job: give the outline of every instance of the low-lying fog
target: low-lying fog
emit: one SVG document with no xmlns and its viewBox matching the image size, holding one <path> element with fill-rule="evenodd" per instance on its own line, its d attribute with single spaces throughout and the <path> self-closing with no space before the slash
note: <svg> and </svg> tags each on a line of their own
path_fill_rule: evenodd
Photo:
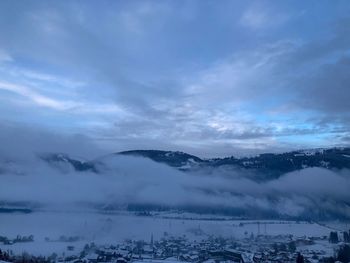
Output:
<svg viewBox="0 0 350 263">
<path fill-rule="evenodd" d="M 162 164 L 156 163 L 145 158 L 113 155 L 100 158 L 100 172 L 77 172 L 68 164 L 63 167 L 54 167 L 36 156 L 40 152 L 65 152 L 74 156 L 85 156 L 90 159 L 94 156 L 99 156 L 102 152 L 89 143 L 88 139 L 80 137 L 67 137 L 31 131 L 22 134 L 10 129 L 4 129 L 0 136 L 0 141 L 3 146 L 0 153 L 2 165 L 6 167 L 0 175 L 0 202 L 8 204 L 22 202 L 38 205 L 42 209 L 82 209 L 94 207 L 102 208 L 107 207 L 124 208 L 130 204 L 151 205 L 174 208 L 205 207 L 209 212 L 211 207 L 216 213 L 218 208 L 223 208 L 219 211 L 228 211 L 232 214 L 236 211 L 238 215 L 251 216 L 274 215 L 297 217 L 350 217 L 350 211 L 346 203 L 350 200 L 350 180 L 349 171 L 334 171 L 318 168 L 310 168 L 284 175 L 277 179 L 265 182 L 256 182 L 249 178 L 241 171 L 219 169 L 212 171 L 182 172 Z"/>
</svg>

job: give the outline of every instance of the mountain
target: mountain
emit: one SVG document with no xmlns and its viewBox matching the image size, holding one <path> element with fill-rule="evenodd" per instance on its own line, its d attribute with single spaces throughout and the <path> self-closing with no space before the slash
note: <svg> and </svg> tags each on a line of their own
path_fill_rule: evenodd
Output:
<svg viewBox="0 0 350 263">
<path fill-rule="evenodd" d="M 76 183 L 76 179 L 81 180 L 79 186 L 85 183 L 85 172 L 90 172 L 86 178 L 86 185 L 92 184 L 92 193 L 102 177 L 102 187 L 96 187 L 96 193 L 102 192 L 97 189 L 106 189 L 105 181 L 111 179 L 111 188 L 120 183 L 121 187 L 112 190 L 113 194 L 102 201 L 79 203 L 79 206 L 102 210 L 113 210 L 124 209 L 141 212 L 151 210 L 157 211 L 174 210 L 202 213 L 212 213 L 242 216 L 248 218 L 278 218 L 284 215 L 283 208 L 284 202 L 296 202 L 296 208 L 302 207 L 306 211 L 295 213 L 305 218 L 325 218 L 329 216 L 336 218 L 343 216 L 350 218 L 348 198 L 342 198 L 343 194 L 328 195 L 328 190 L 324 193 L 322 188 L 316 197 L 306 192 L 302 197 L 302 206 L 296 201 L 293 194 L 276 191 L 265 190 L 263 200 L 255 201 L 261 195 L 252 194 L 250 190 L 245 192 L 245 183 L 257 185 L 253 182 L 245 182 L 242 188 L 239 183 L 242 177 L 249 178 L 257 182 L 264 182 L 258 187 L 265 187 L 265 182 L 276 179 L 289 172 L 315 167 L 319 167 L 331 170 L 350 169 L 350 148 L 331 148 L 327 149 L 300 150 L 283 153 L 268 153 L 250 157 L 237 158 L 233 156 L 224 158 L 203 159 L 193 155 L 181 152 L 153 150 L 138 150 L 114 153 L 92 160 L 83 160 L 59 153 L 45 153 L 38 156 L 44 163 L 40 162 L 22 163 L 18 160 L 0 160 L 0 173 L 6 174 L 29 175 L 41 172 L 42 164 L 46 175 L 45 165 L 49 165 L 59 173 L 53 172 L 54 178 L 60 178 L 61 174 L 74 175 L 73 171 L 81 172 L 81 175 L 72 180 L 72 184 Z M 185 182 L 184 192 L 188 193 L 190 197 L 198 195 L 204 198 L 223 198 L 223 202 L 212 204 L 182 203 L 175 205 L 153 199 L 153 189 L 151 193 L 151 201 L 144 201 L 147 199 L 128 199 L 120 203 L 119 199 L 113 199 L 114 193 L 122 195 L 124 187 L 131 187 L 126 192 L 126 196 L 133 196 L 134 186 L 134 179 L 138 188 L 140 178 L 150 184 L 156 193 L 167 192 L 167 189 L 172 189 L 172 183 L 181 185 Z M 15 200 L 9 199 L 0 200 L 0 207 L 4 208 L 3 212 L 8 212 L 12 209 L 17 212 L 21 209 L 33 209 L 40 208 L 46 202 L 39 200 L 31 201 Z M 154 162 L 165 164 L 162 166 L 150 165 L 145 168 L 136 167 L 133 171 L 134 164 L 142 163 L 117 156 L 133 156 L 150 159 Z M 237 200 L 244 200 L 247 195 L 248 204 L 241 207 L 239 201 L 232 205 L 225 203 L 227 197 Z M 322 173 L 333 174 L 324 170 L 316 169 L 314 174 L 322 179 Z M 288 174 L 289 180 L 292 176 L 294 184 L 299 185 L 300 177 L 295 177 L 295 174 Z M 201 184 L 202 175 L 209 175 L 205 179 L 216 183 Z M 183 171 L 183 174 L 173 173 L 165 165 Z M 317 177 L 311 177 L 313 184 L 317 185 Z M 224 188 L 221 183 L 215 184 L 225 177 Z M 227 184 L 231 184 L 228 180 L 232 176 L 232 189 Z M 299 176 L 308 176 L 307 171 Z M 334 188 L 336 193 L 342 189 Z M 259 207 L 260 201 L 265 205 Z M 342 181 L 336 185 L 341 187 Z M 236 171 L 243 171 L 243 173 L 236 173 Z M 67 181 L 67 176 L 62 178 Z M 175 180 L 169 180 L 170 176 Z M 197 172 L 191 174 L 186 172 Z"/>
<path fill-rule="evenodd" d="M 92 162 L 81 160 L 76 159 L 71 157 L 66 154 L 58 153 L 48 153 L 44 154 L 40 154 L 39 157 L 43 160 L 45 161 L 52 166 L 59 168 L 62 168 L 62 165 L 69 165 L 73 167 L 75 171 L 86 171 L 97 172 L 97 170 L 94 163 Z"/>
<path fill-rule="evenodd" d="M 181 170 L 185 170 L 193 167 L 194 166 L 204 162 L 202 159 L 196 156 L 192 155 L 183 152 L 175 151 L 177 152 L 172 151 L 150 150 L 134 150 L 130 151 L 125 151 L 116 153 L 120 155 L 139 156 L 148 158 L 156 162 L 163 163 Z"/>
<path fill-rule="evenodd" d="M 238 169 L 254 173 L 257 179 L 274 179 L 286 173 L 311 167 L 320 167 L 328 169 L 350 169 L 350 148 L 330 148 L 328 149 L 314 149 L 294 151 L 283 153 L 267 153 L 258 155 L 254 157 L 249 157 L 237 158 L 233 156 L 224 158 L 202 159 L 196 156 L 181 152 L 177 152 L 153 150 L 137 150 L 121 152 L 117 154 L 126 155 L 139 156 L 148 158 L 156 162 L 163 163 L 184 171 L 189 171 L 195 169 L 206 168 L 229 167 Z"/>
<path fill-rule="evenodd" d="M 320 149 L 302 150 L 276 154 L 270 153 L 262 154 L 252 157 L 237 158 L 233 157 L 212 159 L 208 161 L 211 166 L 235 166 L 245 170 L 253 171 L 264 178 L 269 179 L 277 178 L 286 173 L 313 167 L 317 167 L 329 169 L 343 169 L 345 168 L 350 169 L 350 148 L 332 148 L 328 149 Z"/>
<path fill-rule="evenodd" d="M 250 172 L 255 175 L 255 179 L 260 180 L 267 180 L 277 178 L 286 173 L 313 167 L 319 167 L 329 169 L 350 169 L 350 148 L 331 148 L 327 149 L 314 149 L 294 151 L 283 153 L 268 153 L 262 154 L 252 157 L 246 157 L 238 158 L 233 156 L 222 158 L 202 159 L 196 156 L 182 152 L 176 151 L 146 150 L 134 150 L 115 153 L 108 156 L 116 156 L 120 155 L 129 156 L 137 156 L 150 159 L 155 162 L 162 163 L 183 171 L 190 171 L 207 168 L 214 169 L 220 167 L 232 168 Z M 57 166 L 64 164 L 69 164 L 77 171 L 85 171 L 98 172 L 98 165 L 99 161 L 94 160 L 90 161 L 84 161 L 73 158 L 65 154 L 41 154 L 40 159 L 47 161 L 50 165 Z"/>
</svg>

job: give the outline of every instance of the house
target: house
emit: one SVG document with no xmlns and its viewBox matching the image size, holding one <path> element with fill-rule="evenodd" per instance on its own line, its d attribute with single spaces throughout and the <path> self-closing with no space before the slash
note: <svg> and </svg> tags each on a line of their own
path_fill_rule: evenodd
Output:
<svg viewBox="0 0 350 263">
<path fill-rule="evenodd" d="M 98 261 L 99 255 L 94 253 L 91 253 L 87 255 L 86 258 L 88 261 L 88 262 L 93 263 L 99 262 Z"/>
</svg>

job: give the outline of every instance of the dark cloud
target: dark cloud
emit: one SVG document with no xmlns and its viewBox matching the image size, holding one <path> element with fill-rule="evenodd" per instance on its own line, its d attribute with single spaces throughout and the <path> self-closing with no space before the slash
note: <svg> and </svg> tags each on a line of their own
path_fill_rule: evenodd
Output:
<svg viewBox="0 0 350 263">
<path fill-rule="evenodd" d="M 0 157 L 11 160 L 21 159 L 19 160 L 35 159 L 37 154 L 54 152 L 55 153 L 69 153 L 75 156 L 88 159 L 96 157 L 104 153 L 89 137 L 81 134 L 64 134 L 50 130 L 51 129 L 46 130 L 40 127 L 34 127 L 31 125 L 25 125 L 12 122 L 2 122 L 0 126 L 0 141 L 2 146 L 0 150 Z"/>
<path fill-rule="evenodd" d="M 350 110 L 349 100 L 350 98 L 350 78 L 349 74 L 350 66 L 350 57 L 341 57 L 334 62 L 328 63 L 320 67 L 314 74 L 307 76 L 298 84 L 304 94 L 301 98 L 301 102 L 305 108 L 313 108 L 330 114 L 337 113 L 345 116 L 343 117 L 348 117 Z"/>
</svg>

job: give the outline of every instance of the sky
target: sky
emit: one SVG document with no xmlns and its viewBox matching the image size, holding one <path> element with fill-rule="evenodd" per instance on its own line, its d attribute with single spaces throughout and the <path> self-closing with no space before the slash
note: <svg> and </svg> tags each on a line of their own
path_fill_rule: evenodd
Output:
<svg viewBox="0 0 350 263">
<path fill-rule="evenodd" d="M 350 142 L 350 1 L 322 1 L 224 1 L 205 0 L 151 1 L 77 1 L 21 1 L 1 0 L 0 5 L 0 130 L 7 130 L 7 136 L 43 131 L 72 138 L 84 138 L 106 153 L 134 149 L 157 149 L 185 151 L 203 157 L 221 156 L 285 151 L 294 149 L 341 146 L 348 146 Z M 10 127 L 17 132 L 8 132 Z"/>
</svg>

